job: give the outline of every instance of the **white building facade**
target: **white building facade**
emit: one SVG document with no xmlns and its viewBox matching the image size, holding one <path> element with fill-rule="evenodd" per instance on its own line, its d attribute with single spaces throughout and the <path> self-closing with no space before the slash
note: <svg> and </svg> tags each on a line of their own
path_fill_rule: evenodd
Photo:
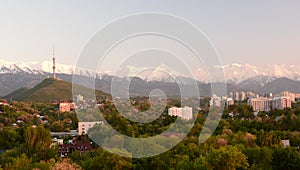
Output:
<svg viewBox="0 0 300 170">
<path fill-rule="evenodd" d="M 252 98 L 248 100 L 248 103 L 251 107 L 252 105 L 252 107 L 255 112 L 264 111 L 270 111 L 270 100 L 267 98 Z"/>
<path fill-rule="evenodd" d="M 188 120 L 189 120 L 193 118 L 192 115 L 192 107 L 188 107 L 187 106 L 183 107 L 179 107 L 181 108 L 175 107 L 169 108 L 168 110 L 168 114 L 171 116 L 176 116 L 183 119 Z"/>
</svg>

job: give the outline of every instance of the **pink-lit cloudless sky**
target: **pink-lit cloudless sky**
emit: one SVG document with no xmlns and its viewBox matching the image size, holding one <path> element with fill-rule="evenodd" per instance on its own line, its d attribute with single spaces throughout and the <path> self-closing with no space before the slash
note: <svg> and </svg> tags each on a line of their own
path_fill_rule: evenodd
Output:
<svg viewBox="0 0 300 170">
<path fill-rule="evenodd" d="M 209 38 L 213 42 L 221 57 L 224 64 L 228 64 L 236 62 L 254 64 L 260 65 L 269 63 L 276 64 L 299 64 L 300 59 L 300 1 L 294 0 L 281 1 L 277 0 L 256 1 L 241 1 L 237 0 L 221 1 L 182 1 L 166 0 L 140 1 L 126 0 L 115 1 L 107 0 L 108 1 L 48 0 L 43 1 L 37 0 L 20 1 L 14 0 L 2 0 L 0 3 L 0 59 L 10 61 L 42 61 L 51 59 L 52 45 L 54 42 L 59 63 L 68 64 L 75 64 L 77 58 L 88 39 L 106 24 L 113 20 L 123 16 L 141 12 L 160 12 L 172 14 L 186 19 L 201 29 Z"/>
</svg>

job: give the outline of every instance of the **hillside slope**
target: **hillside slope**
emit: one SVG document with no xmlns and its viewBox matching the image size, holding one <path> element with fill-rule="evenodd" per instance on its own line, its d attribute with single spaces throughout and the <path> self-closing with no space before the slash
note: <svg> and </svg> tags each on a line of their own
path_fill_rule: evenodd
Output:
<svg viewBox="0 0 300 170">
<path fill-rule="evenodd" d="M 32 88 L 28 89 L 24 89 L 24 88 L 18 90 L 4 97 L 4 98 L 9 99 L 15 100 L 16 101 L 37 102 L 47 102 L 55 100 L 72 100 L 72 85 L 71 83 L 60 80 L 55 80 L 51 78 L 47 78 Z M 91 90 L 93 89 L 89 89 L 85 87 L 77 85 L 74 85 L 78 87 L 75 89 L 81 89 L 80 94 L 86 98 L 88 97 L 87 95 L 94 91 Z M 95 92 L 97 98 L 103 97 L 107 97 L 109 96 L 105 93 L 97 90 Z"/>
</svg>

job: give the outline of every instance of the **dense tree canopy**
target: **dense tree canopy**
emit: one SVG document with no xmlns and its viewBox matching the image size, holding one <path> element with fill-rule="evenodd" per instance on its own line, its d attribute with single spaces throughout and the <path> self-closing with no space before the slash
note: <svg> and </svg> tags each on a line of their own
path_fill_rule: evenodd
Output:
<svg viewBox="0 0 300 170">
<path fill-rule="evenodd" d="M 212 136 L 202 144 L 197 141 L 201 130 L 211 130 L 202 127 L 208 115 L 209 108 L 202 101 L 203 109 L 199 111 L 196 121 L 187 137 L 170 150 L 157 156 L 135 159 L 117 156 L 93 144 L 94 150 L 86 153 L 74 152 L 69 155 L 69 159 L 57 159 L 57 148 L 50 147 L 51 143 L 50 131 L 67 131 L 71 129 L 76 129 L 78 120 L 94 121 L 99 118 L 99 110 L 93 108 L 76 114 L 72 112 L 58 113 L 56 104 L 30 104 L 15 102 L 8 106 L 1 107 L 0 122 L 0 150 L 8 150 L 0 155 L 0 167 L 6 169 L 31 169 L 35 168 L 44 169 L 58 169 L 62 167 L 67 167 L 71 169 L 155 169 L 271 169 L 300 169 L 300 158 L 299 153 L 300 139 L 300 112 L 298 108 L 279 110 L 272 110 L 268 112 L 261 112 L 255 117 L 253 110 L 245 102 L 226 108 L 218 125 Z M 157 135 L 169 128 L 177 118 L 173 116 L 169 116 L 166 108 L 159 118 L 149 123 L 141 124 L 127 119 L 121 115 L 111 102 L 104 101 L 103 106 L 100 110 L 107 122 L 116 130 L 125 135 L 144 138 Z M 146 111 L 150 106 L 144 97 L 133 102 L 135 109 Z M 114 136 L 111 140 L 105 144 L 112 147 L 122 145 L 125 141 L 119 136 Z M 150 143 L 147 151 L 151 152 L 163 149 L 161 143 Z M 171 98 L 168 102 L 167 107 L 180 106 L 180 101 Z M 172 144 L 174 138 L 161 137 L 159 142 Z M 90 130 L 90 136 L 99 135 L 95 133 L 100 129 L 99 125 Z M 281 140 L 289 140 L 291 146 L 284 148 Z M 130 154 L 130 150 L 117 150 L 121 152 Z M 192 124 L 186 120 L 185 125 Z M 208 99 L 203 99 L 208 103 Z M 233 112 L 233 116 L 228 115 Z M 182 126 L 177 129 L 187 127 Z M 43 117 L 42 120 L 38 115 Z"/>
</svg>

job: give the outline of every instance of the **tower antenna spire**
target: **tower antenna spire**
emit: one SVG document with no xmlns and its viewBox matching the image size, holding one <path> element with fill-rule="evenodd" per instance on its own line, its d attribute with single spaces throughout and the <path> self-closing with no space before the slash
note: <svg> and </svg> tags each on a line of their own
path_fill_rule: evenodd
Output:
<svg viewBox="0 0 300 170">
<path fill-rule="evenodd" d="M 53 65 L 52 69 L 53 67 L 53 79 L 56 79 L 56 71 L 55 73 L 56 67 L 55 58 L 55 54 L 54 43 L 53 45 L 53 51 L 52 55 Z"/>
</svg>

